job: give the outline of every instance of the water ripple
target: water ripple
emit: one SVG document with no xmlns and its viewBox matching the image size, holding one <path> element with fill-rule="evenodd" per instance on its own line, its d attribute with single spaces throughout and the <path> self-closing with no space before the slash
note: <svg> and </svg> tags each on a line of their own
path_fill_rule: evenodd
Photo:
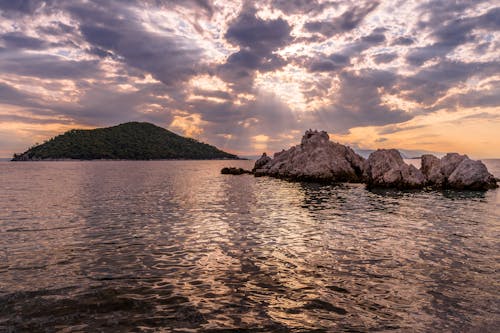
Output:
<svg viewBox="0 0 500 333">
<path fill-rule="evenodd" d="M 469 331 L 494 332 L 500 325 L 499 274 L 500 190 L 484 192 L 368 190 L 362 185 L 353 184 L 331 185 L 291 183 L 276 179 L 221 175 L 218 170 L 229 161 L 183 161 L 121 162 L 0 163 L 0 331 L 168 331 L 281 331 L 285 332 L 336 331 L 356 332 L 379 331 Z M 251 167 L 250 161 L 233 161 L 234 166 Z"/>
</svg>

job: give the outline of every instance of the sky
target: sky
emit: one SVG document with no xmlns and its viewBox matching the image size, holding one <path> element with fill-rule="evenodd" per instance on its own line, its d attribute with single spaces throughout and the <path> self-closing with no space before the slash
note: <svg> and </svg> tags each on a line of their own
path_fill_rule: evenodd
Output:
<svg viewBox="0 0 500 333">
<path fill-rule="evenodd" d="M 0 0 L 0 157 L 7 157 L 72 128 L 91 128 L 115 125 L 130 121 L 146 121 L 240 155 L 257 155 L 265 151 L 272 153 L 298 143 L 304 131 L 310 128 L 328 131 L 331 139 L 358 149 L 393 148 L 462 153 L 481 158 L 500 157 L 500 3 L 493 0 L 360 1 L 278 0 L 248 1 L 189 0 L 13 0 Z"/>
</svg>

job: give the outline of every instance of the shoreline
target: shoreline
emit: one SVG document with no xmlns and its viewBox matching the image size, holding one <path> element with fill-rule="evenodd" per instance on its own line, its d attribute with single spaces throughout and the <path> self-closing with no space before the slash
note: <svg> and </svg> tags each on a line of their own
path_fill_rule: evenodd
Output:
<svg viewBox="0 0 500 333">
<path fill-rule="evenodd" d="M 243 158 L 236 158 L 232 159 L 228 158 L 201 159 L 180 159 L 182 158 L 174 159 L 80 159 L 64 158 L 59 159 L 40 159 L 22 160 L 4 159 L 0 159 L 0 162 L 54 162 L 77 161 L 83 161 L 81 162 L 90 161 L 120 161 L 211 161 L 216 160 L 225 161 L 229 161 L 250 160 Z"/>
</svg>

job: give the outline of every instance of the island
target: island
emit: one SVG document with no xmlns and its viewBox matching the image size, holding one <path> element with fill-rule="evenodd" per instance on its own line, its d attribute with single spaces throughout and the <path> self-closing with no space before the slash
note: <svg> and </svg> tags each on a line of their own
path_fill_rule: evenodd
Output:
<svg viewBox="0 0 500 333">
<path fill-rule="evenodd" d="M 304 135 L 300 144 L 274 154 L 273 159 L 265 153 L 256 161 L 253 169 L 248 171 L 237 168 L 224 168 L 221 173 L 238 175 L 250 173 L 257 177 L 262 176 L 267 176 L 295 181 L 306 181 L 336 183 L 341 182 L 348 182 L 365 183 L 370 188 L 420 189 L 424 188 L 470 190 L 486 190 L 498 187 L 496 178 L 490 173 L 482 162 L 473 160 L 466 155 L 461 155 L 457 153 L 448 153 L 441 159 L 429 154 L 421 156 L 421 169 L 405 163 L 399 151 L 395 149 L 379 149 L 371 153 L 367 159 L 359 155 L 351 148 L 341 144 L 330 141 L 329 136 L 325 131 L 307 130 Z"/>
<path fill-rule="evenodd" d="M 44 143 L 30 148 L 22 154 L 14 154 L 12 161 L 62 160 L 66 159 L 89 160 L 102 159 L 117 160 L 146 160 L 169 159 L 197 159 L 201 160 L 214 159 L 240 159 L 236 155 L 225 152 L 211 145 L 189 138 L 184 137 L 150 123 L 144 122 L 128 122 L 116 126 L 86 130 L 80 129 L 74 129 L 50 139 Z"/>
</svg>

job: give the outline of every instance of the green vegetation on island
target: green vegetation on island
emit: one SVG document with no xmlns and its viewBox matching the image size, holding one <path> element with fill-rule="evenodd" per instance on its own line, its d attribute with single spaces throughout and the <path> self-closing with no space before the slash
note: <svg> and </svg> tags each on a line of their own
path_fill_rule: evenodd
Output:
<svg viewBox="0 0 500 333">
<path fill-rule="evenodd" d="M 130 122 L 111 127 L 88 130 L 74 129 L 51 139 L 42 144 L 32 147 L 22 154 L 14 154 L 13 161 L 49 160 L 66 159 L 81 159 L 85 160 L 98 159 L 117 159 L 140 160 L 165 159 L 237 159 L 237 156 L 220 150 L 213 146 L 190 138 L 185 138 L 163 128 L 144 122 Z"/>
</svg>

